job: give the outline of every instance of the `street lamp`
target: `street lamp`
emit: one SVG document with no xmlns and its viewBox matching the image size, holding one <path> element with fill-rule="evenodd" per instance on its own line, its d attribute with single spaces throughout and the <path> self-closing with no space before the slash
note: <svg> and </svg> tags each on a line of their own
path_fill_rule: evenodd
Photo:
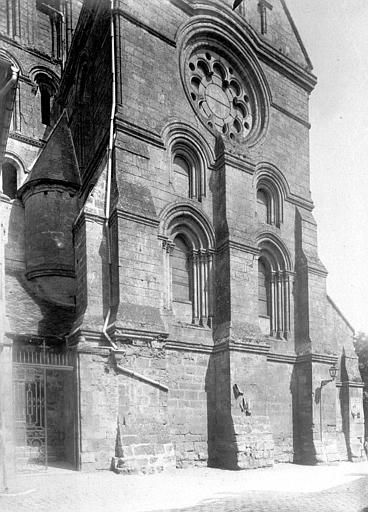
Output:
<svg viewBox="0 0 368 512">
<path fill-rule="evenodd" d="M 333 381 L 336 377 L 338 368 L 337 368 L 335 364 L 334 364 L 329 368 L 330 378 L 331 376 L 331 381 Z"/>
<path fill-rule="evenodd" d="M 322 443 L 323 437 L 323 433 L 322 429 L 323 427 L 322 406 L 322 388 L 329 383 L 334 381 L 336 377 L 338 369 L 334 363 L 329 369 L 330 379 L 322 380 L 320 384 L 320 439 Z"/>
</svg>

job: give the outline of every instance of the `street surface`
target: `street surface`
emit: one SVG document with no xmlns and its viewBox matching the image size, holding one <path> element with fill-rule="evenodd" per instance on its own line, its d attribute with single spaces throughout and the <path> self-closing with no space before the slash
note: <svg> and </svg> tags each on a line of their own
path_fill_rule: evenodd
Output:
<svg viewBox="0 0 368 512">
<path fill-rule="evenodd" d="M 272 468 L 244 471 L 226 471 L 208 468 L 186 469 L 154 475 L 144 475 L 122 476 L 106 471 L 94 473 L 79 473 L 51 467 L 48 472 L 19 477 L 9 483 L 9 492 L 0 494 L 0 512 L 192 512 L 263 512 L 267 511 L 292 512 L 368 512 L 368 462 L 355 463 L 342 463 L 338 465 L 312 467 L 287 464 Z"/>
</svg>

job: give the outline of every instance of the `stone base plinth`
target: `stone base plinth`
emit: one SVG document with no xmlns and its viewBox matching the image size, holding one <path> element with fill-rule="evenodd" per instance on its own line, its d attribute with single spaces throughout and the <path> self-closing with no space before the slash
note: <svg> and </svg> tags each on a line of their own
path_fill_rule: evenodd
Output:
<svg viewBox="0 0 368 512">
<path fill-rule="evenodd" d="M 164 444 L 138 444 L 121 447 L 121 456 L 112 457 L 111 468 L 114 472 L 121 474 L 136 474 L 140 473 L 149 474 L 160 472 L 169 469 L 175 468 L 176 464 L 175 452 L 172 443 L 168 443 Z"/>
</svg>

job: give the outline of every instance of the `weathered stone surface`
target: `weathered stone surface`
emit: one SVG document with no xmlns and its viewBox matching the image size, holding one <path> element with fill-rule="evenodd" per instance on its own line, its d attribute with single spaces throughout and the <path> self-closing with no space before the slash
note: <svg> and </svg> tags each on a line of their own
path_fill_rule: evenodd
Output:
<svg viewBox="0 0 368 512">
<path fill-rule="evenodd" d="M 326 271 L 318 256 L 317 229 L 312 213 L 309 172 L 308 101 L 315 82 L 308 57 L 282 3 L 274 0 L 267 33 L 251 38 L 248 30 L 261 31 L 260 16 L 256 1 L 234 15 L 230 0 L 214 2 L 199 12 L 196 3 L 120 0 L 112 14 L 110 2 L 86 0 L 76 26 L 81 2 L 73 2 L 65 36 L 77 27 L 63 73 L 53 45 L 50 12 L 24 0 L 20 12 L 12 12 L 9 2 L 0 2 L 0 29 L 7 34 L 3 49 L 22 68 L 7 151 L 17 165 L 19 187 L 39 151 L 43 150 L 22 190 L 24 203 L 0 195 L 0 284 L 0 352 L 6 336 L 26 342 L 38 336 L 66 346 L 75 357 L 73 377 L 54 393 L 65 406 L 64 439 L 67 459 L 83 470 L 112 468 L 119 473 L 162 471 L 166 467 L 209 464 L 236 469 L 267 466 L 277 462 L 317 463 L 361 458 L 363 416 L 360 412 L 362 388 L 352 343 L 353 329 L 326 294 Z M 65 112 L 44 148 L 44 139 L 53 127 L 42 126 L 35 72 L 40 67 L 58 89 L 52 124 Z M 217 124 L 204 104 L 212 106 L 211 114 L 224 112 L 218 100 L 225 97 L 220 86 L 237 99 L 231 109 L 244 121 L 250 108 L 254 126 L 241 125 L 238 134 L 228 131 L 223 118 L 221 134 L 206 122 Z M 11 388 L 11 345 L 1 352 L 6 390 Z M 339 367 L 336 381 L 326 383 L 332 363 Z M 211 87 L 204 93 L 199 82 L 207 73 Z M 240 100 L 238 79 L 249 94 Z M 13 421 L 10 402 L 6 419 L 9 430 Z M 111 21 L 114 28 L 114 64 L 111 48 Z M 19 34 L 14 32 L 13 16 L 19 16 Z M 259 262 L 265 262 L 267 278 L 259 271 Z"/>
</svg>

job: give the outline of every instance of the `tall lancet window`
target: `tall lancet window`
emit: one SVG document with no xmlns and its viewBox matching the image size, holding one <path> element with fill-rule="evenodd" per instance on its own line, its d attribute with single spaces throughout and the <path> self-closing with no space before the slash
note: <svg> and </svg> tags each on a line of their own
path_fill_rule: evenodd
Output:
<svg viewBox="0 0 368 512">
<path fill-rule="evenodd" d="M 193 297 L 191 284 L 192 280 L 190 258 L 190 248 L 184 237 L 181 235 L 177 235 L 174 241 L 174 246 L 171 255 L 172 281 L 172 293 L 174 301 L 191 302 Z"/>
<path fill-rule="evenodd" d="M 260 256 L 258 262 L 258 306 L 259 324 L 261 329 L 264 334 L 282 339 L 288 339 L 291 327 L 291 290 L 293 274 L 287 252 L 269 240 L 263 240 L 260 244 Z"/>
<path fill-rule="evenodd" d="M 213 317 L 212 296 L 213 267 L 214 259 L 214 238 L 212 228 L 207 218 L 202 213 L 192 206 L 178 204 L 173 207 L 168 218 L 163 222 L 165 229 L 165 235 L 162 235 L 164 251 L 164 278 L 166 285 L 166 307 L 172 311 L 174 317 L 177 321 L 202 326 L 211 326 Z"/>
</svg>

